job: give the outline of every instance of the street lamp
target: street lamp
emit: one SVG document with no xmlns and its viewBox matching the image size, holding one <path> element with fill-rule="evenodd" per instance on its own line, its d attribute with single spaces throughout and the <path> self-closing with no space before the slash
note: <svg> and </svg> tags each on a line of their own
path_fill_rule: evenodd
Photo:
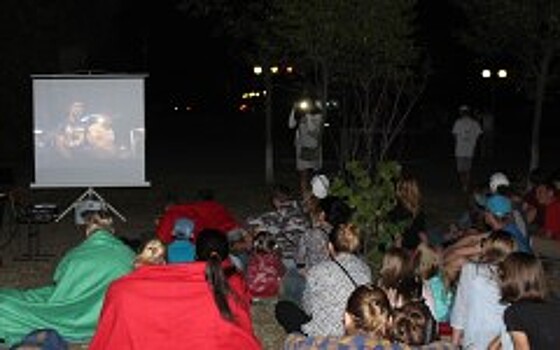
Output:
<svg viewBox="0 0 560 350">
<path fill-rule="evenodd" d="M 484 134 L 482 140 L 482 155 L 485 157 L 493 157 L 494 121 L 496 110 L 496 85 L 499 80 L 504 80 L 508 75 L 507 69 L 498 69 L 493 72 L 489 69 L 483 69 L 481 73 L 484 80 L 489 80 L 490 88 L 490 114 L 486 110 L 482 115 L 482 126 Z M 496 77 L 490 80 L 494 76 Z"/>
</svg>

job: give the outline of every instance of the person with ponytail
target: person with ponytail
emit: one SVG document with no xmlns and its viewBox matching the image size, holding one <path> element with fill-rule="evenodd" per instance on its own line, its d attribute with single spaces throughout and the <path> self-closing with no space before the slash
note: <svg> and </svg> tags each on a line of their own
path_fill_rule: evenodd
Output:
<svg viewBox="0 0 560 350">
<path fill-rule="evenodd" d="M 226 235 L 219 230 L 205 229 L 200 232 L 196 241 L 196 257 L 194 262 L 160 265 L 151 265 L 141 266 L 130 274 L 114 282 L 108 290 L 97 330 L 89 349 L 94 350 L 179 349 L 240 349 L 255 350 L 263 348 L 253 331 L 250 308 L 250 296 L 242 274 L 234 267 L 229 258 L 229 246 Z"/>
</svg>

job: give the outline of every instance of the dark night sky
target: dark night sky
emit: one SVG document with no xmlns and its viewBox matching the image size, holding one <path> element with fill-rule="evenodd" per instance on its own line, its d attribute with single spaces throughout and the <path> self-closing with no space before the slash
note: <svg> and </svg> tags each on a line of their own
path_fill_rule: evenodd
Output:
<svg viewBox="0 0 560 350">
<path fill-rule="evenodd" d="M 229 50 L 233 40 L 216 36 L 214 30 L 219 24 L 192 19 L 177 9 L 177 0 L 140 1 L 126 0 L 101 0 L 93 2 L 78 0 L 56 2 L 66 4 L 66 8 L 57 8 L 52 4 L 50 10 L 56 12 L 64 25 L 58 26 L 64 29 L 51 50 L 43 48 L 47 55 L 56 56 L 60 48 L 76 45 L 86 48 L 88 59 L 78 65 L 68 65 L 66 72 L 91 70 L 97 72 L 147 72 L 150 76 L 148 81 L 152 102 L 164 104 L 191 100 L 207 106 L 232 105 L 232 100 L 240 95 L 240 87 L 247 79 L 247 67 L 243 67 L 240 57 Z M 464 103 L 484 105 L 488 103 L 488 87 L 481 86 L 474 58 L 459 46 L 454 35 L 461 22 L 459 14 L 449 4 L 451 0 L 419 0 L 418 33 L 421 45 L 425 47 L 431 59 L 432 74 L 423 101 L 427 106 L 434 106 L 449 111 Z M 6 21 L 1 21 L 4 33 L 11 33 L 11 40 L 19 40 L 29 46 L 28 51 L 37 56 L 42 55 L 25 36 L 26 28 L 10 28 Z M 4 15 L 0 17 L 8 19 L 26 11 L 14 9 L 30 1 L 11 0 L 1 5 Z M 37 62 L 29 73 L 61 73 L 51 65 L 42 67 Z M 24 22 L 34 21 L 34 17 L 27 14 L 30 18 Z M 46 46 L 50 44 L 44 40 L 40 44 Z"/>
<path fill-rule="evenodd" d="M 234 55 L 228 54 L 228 46 L 231 40 L 216 37 L 212 31 L 216 24 L 190 18 L 177 9 L 176 1 L 139 1 L 123 0 L 111 2 L 107 0 L 89 6 L 90 15 L 86 19 L 90 26 L 100 23 L 98 31 L 92 30 L 86 31 L 84 41 L 88 43 L 91 58 L 89 68 L 104 71 L 149 71 L 151 83 L 163 94 L 171 96 L 178 95 L 216 101 L 223 100 L 226 95 L 237 94 L 237 85 L 245 79 L 240 70 L 241 62 Z M 432 66 L 434 70 L 432 94 L 447 93 L 455 88 L 461 89 L 461 82 L 468 58 L 453 40 L 451 30 L 458 20 L 452 12 L 447 0 L 422 0 L 419 6 L 419 36 L 432 57 Z M 459 92 L 455 95 L 459 100 L 463 93 Z"/>
</svg>

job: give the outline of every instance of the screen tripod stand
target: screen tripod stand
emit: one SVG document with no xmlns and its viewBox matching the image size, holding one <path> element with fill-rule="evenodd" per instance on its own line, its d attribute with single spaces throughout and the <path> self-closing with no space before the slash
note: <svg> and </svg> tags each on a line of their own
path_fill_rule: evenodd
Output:
<svg viewBox="0 0 560 350">
<path fill-rule="evenodd" d="M 90 187 L 82 194 L 67 208 L 56 218 L 55 222 L 58 222 L 70 212 L 80 206 L 80 204 L 86 201 L 95 201 L 101 204 L 101 208 L 97 209 L 106 208 L 124 222 L 126 222 L 126 218 L 109 203 L 98 193 L 91 187 Z"/>
</svg>

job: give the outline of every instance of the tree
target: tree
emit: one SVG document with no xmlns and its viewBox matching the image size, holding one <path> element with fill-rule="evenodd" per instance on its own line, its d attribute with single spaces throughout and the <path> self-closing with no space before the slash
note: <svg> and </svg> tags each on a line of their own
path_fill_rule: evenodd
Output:
<svg viewBox="0 0 560 350">
<path fill-rule="evenodd" d="M 394 223 L 389 217 L 397 202 L 395 190 L 395 183 L 401 175 L 401 166 L 395 161 L 379 161 L 374 172 L 368 171 L 358 162 L 354 161 L 346 164 L 345 172 L 334 178 L 331 190 L 333 194 L 347 199 L 350 206 L 355 209 L 353 220 L 363 233 L 362 251 L 374 270 L 379 270 L 385 249 L 393 244 L 399 237 L 405 227 L 410 224 L 409 220 Z"/>
<path fill-rule="evenodd" d="M 493 57 L 507 57 L 514 60 L 524 74 L 522 81 L 528 95 L 534 99 L 530 151 L 531 156 L 529 170 L 533 170 L 540 166 L 540 132 L 543 113 L 543 105 L 551 76 L 556 74 L 553 64 L 560 53 L 560 0 L 496 0 L 490 1 L 482 0 L 462 1 L 456 0 L 457 5 L 463 10 L 467 23 L 463 32 L 462 40 L 465 45 L 474 51 L 483 55 Z"/>
<path fill-rule="evenodd" d="M 273 1 L 248 2 L 232 3 L 224 0 L 198 1 L 183 0 L 179 2 L 178 8 L 189 15 L 210 20 L 215 19 L 214 23 L 218 24 L 215 29 L 217 35 L 227 35 L 234 39 L 233 43 L 230 48 L 234 57 L 240 57 L 250 66 L 263 66 L 263 80 L 267 93 L 265 97 L 265 179 L 268 184 L 274 183 L 274 155 L 272 133 L 272 121 L 273 117 L 272 104 L 274 89 L 270 67 L 283 60 L 281 47 L 277 43 L 274 14 L 277 10 Z"/>
<path fill-rule="evenodd" d="M 339 149 L 340 165 L 352 160 L 361 160 L 367 169 L 372 169 L 377 161 L 387 157 L 391 146 L 403 128 L 412 108 L 416 103 L 423 89 L 424 76 L 420 64 L 421 54 L 414 41 L 415 0 L 376 0 L 332 1 L 314 0 L 303 2 L 295 0 L 281 0 L 279 4 L 278 22 L 282 23 L 280 35 L 288 42 L 290 47 L 310 69 L 313 80 L 321 89 L 324 102 L 330 97 L 330 91 L 338 91 L 344 102 L 343 111 L 344 126 Z"/>
</svg>

